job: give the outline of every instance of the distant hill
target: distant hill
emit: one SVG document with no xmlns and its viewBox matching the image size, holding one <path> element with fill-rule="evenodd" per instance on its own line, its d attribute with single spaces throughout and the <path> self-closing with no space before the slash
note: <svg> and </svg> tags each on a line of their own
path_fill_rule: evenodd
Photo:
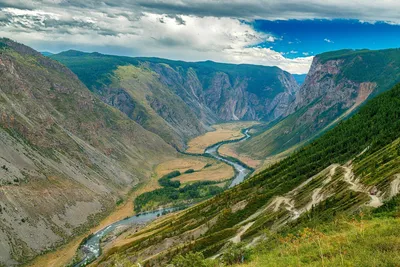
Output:
<svg viewBox="0 0 400 267">
<path fill-rule="evenodd" d="M 39 52 L 44 56 L 50 56 L 55 55 L 53 53 L 44 51 L 45 52 Z"/>
</svg>

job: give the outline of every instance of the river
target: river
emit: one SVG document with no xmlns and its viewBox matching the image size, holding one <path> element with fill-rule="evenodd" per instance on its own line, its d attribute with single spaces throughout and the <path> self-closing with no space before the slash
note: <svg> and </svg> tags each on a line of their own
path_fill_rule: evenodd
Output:
<svg viewBox="0 0 400 267">
<path fill-rule="evenodd" d="M 100 247 L 100 242 L 103 237 L 120 227 L 124 227 L 145 224 L 154 220 L 164 213 L 176 210 L 175 208 L 171 208 L 167 209 L 162 209 L 150 212 L 139 214 L 111 224 L 90 236 L 86 240 L 83 245 L 80 246 L 79 250 L 82 255 L 82 260 L 74 265 L 76 267 L 84 266 L 91 262 L 100 256 L 101 252 Z M 232 166 L 235 170 L 235 175 L 233 178 L 229 187 L 230 188 L 242 182 L 252 171 L 252 170 L 241 165 L 222 156 L 218 153 L 218 149 L 226 143 L 218 143 L 206 149 L 205 153 L 220 161 L 224 162 Z M 229 143 L 236 143 L 244 141 L 250 138 L 249 128 L 244 131 L 245 136 L 241 139 L 229 141 Z"/>
<path fill-rule="evenodd" d="M 220 161 L 222 161 L 234 167 L 236 175 L 235 176 L 232 180 L 232 181 L 229 187 L 230 188 L 242 182 L 252 171 L 252 170 L 249 169 L 237 163 L 230 160 L 219 155 L 218 150 L 225 143 L 219 143 L 217 144 L 212 146 L 206 149 L 205 154 L 208 154 Z M 245 137 L 242 138 L 235 141 L 237 143 L 242 142 L 250 138 L 249 129 L 244 130 Z"/>
</svg>

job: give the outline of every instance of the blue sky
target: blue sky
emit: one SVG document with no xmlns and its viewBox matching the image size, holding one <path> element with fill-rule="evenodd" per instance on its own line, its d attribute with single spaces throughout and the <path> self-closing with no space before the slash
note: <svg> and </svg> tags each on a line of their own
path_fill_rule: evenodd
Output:
<svg viewBox="0 0 400 267">
<path fill-rule="evenodd" d="M 276 37 L 275 43 L 265 42 L 259 45 L 272 48 L 273 50 L 284 53 L 287 58 L 295 58 L 304 55 L 315 55 L 323 52 L 347 48 L 358 49 L 376 49 L 395 48 L 400 47 L 400 26 L 381 22 L 367 23 L 356 20 L 348 20 L 340 19 L 328 20 L 315 19 L 311 20 L 288 20 L 284 21 L 280 20 L 276 21 L 258 20 L 254 21 L 252 25 L 257 31 L 269 33 Z"/>
<path fill-rule="evenodd" d="M 183 0 L 0 0 L 0 36 L 10 38 L 30 46 L 39 51 L 59 52 L 70 49 L 119 55 L 159 57 L 178 60 L 193 61 L 209 60 L 239 64 L 244 63 L 279 67 L 294 74 L 303 74 L 308 72 L 314 55 L 322 52 L 346 48 L 359 49 L 363 48 L 376 49 L 400 47 L 400 0 L 359 0 L 355 1 L 341 0 Z"/>
</svg>

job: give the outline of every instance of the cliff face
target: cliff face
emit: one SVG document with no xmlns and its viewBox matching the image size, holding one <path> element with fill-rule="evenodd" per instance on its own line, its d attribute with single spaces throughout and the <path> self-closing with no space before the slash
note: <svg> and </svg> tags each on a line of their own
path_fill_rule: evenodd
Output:
<svg viewBox="0 0 400 267">
<path fill-rule="evenodd" d="M 360 82 L 355 80 L 351 80 L 350 77 L 342 77 L 338 79 L 338 76 L 343 73 L 343 70 L 346 66 L 344 59 L 330 60 L 323 62 L 316 56 L 304 84 L 296 94 L 295 101 L 290 104 L 285 115 L 289 115 L 304 107 L 308 109 L 298 116 L 294 127 L 306 124 L 310 125 L 315 133 L 324 128 L 341 116 L 346 115 L 364 102 L 377 87 L 377 82 L 369 81 Z M 301 141 L 308 137 L 306 134 Z"/>
<path fill-rule="evenodd" d="M 116 201 L 138 182 L 151 176 L 153 166 L 163 160 L 175 156 L 175 151 L 158 136 L 146 130 L 119 111 L 105 104 L 86 88 L 70 70 L 55 61 L 44 57 L 32 49 L 5 39 L 0 39 L 0 239 L 0 264 L 8 266 L 24 262 L 47 250 L 68 241 L 72 237 L 83 232 L 85 228 L 96 223 L 106 213 L 115 207 Z M 115 101 L 124 101 L 122 94 Z"/>
<path fill-rule="evenodd" d="M 223 64 L 211 62 L 204 62 L 192 63 L 152 58 L 133 58 L 110 56 L 69 51 L 52 57 L 70 67 L 93 91 L 98 93 L 105 102 L 116 107 L 149 130 L 161 136 L 169 143 L 181 149 L 185 147 L 185 142 L 194 137 L 205 132 L 212 123 L 237 120 L 262 120 L 271 121 L 283 116 L 289 103 L 294 99 L 298 86 L 292 75 L 275 67 Z M 110 65 L 109 69 L 99 69 L 95 67 L 104 64 Z"/>
<path fill-rule="evenodd" d="M 160 76 L 160 80 L 167 85 L 175 89 L 176 93 L 191 107 L 196 114 L 204 114 L 199 118 L 204 119 L 207 117 L 211 118 L 215 121 L 250 120 L 273 120 L 282 116 L 286 107 L 289 102 L 294 99 L 294 94 L 298 89 L 298 85 L 292 75 L 277 68 L 273 68 L 260 66 L 251 66 L 253 73 L 245 69 L 250 67 L 246 65 L 235 65 L 221 64 L 210 62 L 201 62 L 199 63 L 194 63 L 186 69 L 178 66 L 177 71 L 164 64 L 150 64 L 151 68 L 157 72 Z M 229 70 L 227 66 L 235 68 Z"/>
<path fill-rule="evenodd" d="M 296 94 L 295 100 L 289 107 L 286 112 L 286 115 L 293 114 L 296 110 L 309 105 L 318 99 L 318 105 L 313 105 L 316 107 L 305 113 L 311 116 L 330 109 L 334 106 L 339 106 L 343 109 L 347 109 L 353 106 L 356 102 L 356 100 L 361 93 L 365 99 L 376 88 L 376 82 L 374 86 L 372 82 L 361 82 L 354 81 L 346 77 L 339 79 L 335 79 L 343 70 L 345 66 L 344 61 L 340 59 L 336 60 L 330 60 L 326 62 L 322 62 L 317 56 L 313 62 L 304 84 Z M 371 88 L 370 92 L 361 92 L 361 88 L 366 86 L 363 84 L 371 84 L 367 86 Z"/>
<path fill-rule="evenodd" d="M 389 89 L 400 80 L 400 70 L 398 66 L 400 62 L 400 49 L 395 49 L 374 51 L 366 50 L 357 51 L 351 50 L 344 50 L 326 53 L 316 56 L 304 83 L 295 94 L 294 100 L 285 107 L 283 112 L 285 119 L 249 141 L 239 144 L 235 148 L 238 152 L 245 153 L 257 159 L 264 159 L 269 156 L 278 153 L 307 141 L 328 129 L 341 119 L 349 115 L 369 98 Z"/>
</svg>

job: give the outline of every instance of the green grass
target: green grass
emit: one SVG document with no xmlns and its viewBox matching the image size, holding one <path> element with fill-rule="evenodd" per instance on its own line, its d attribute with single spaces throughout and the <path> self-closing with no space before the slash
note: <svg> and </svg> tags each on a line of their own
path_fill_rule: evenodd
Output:
<svg viewBox="0 0 400 267">
<path fill-rule="evenodd" d="M 340 221 L 325 226 L 323 230 L 306 228 L 294 235 L 282 236 L 275 236 L 268 241 L 261 244 L 254 249 L 255 253 L 248 264 L 237 266 L 346 266 L 397 266 L 400 261 L 400 235 L 399 231 L 400 219 L 387 218 L 383 219 Z"/>
</svg>

